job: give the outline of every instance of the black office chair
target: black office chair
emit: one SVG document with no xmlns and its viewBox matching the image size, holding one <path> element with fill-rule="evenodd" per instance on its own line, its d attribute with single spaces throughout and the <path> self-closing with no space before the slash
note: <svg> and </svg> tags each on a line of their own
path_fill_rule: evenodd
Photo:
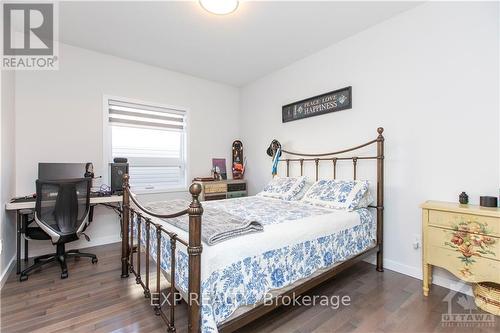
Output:
<svg viewBox="0 0 500 333">
<path fill-rule="evenodd" d="M 36 194 L 37 192 L 34 220 L 39 227 L 32 227 L 28 226 L 26 229 L 26 236 L 31 239 L 50 239 L 57 249 L 55 253 L 37 257 L 34 264 L 21 272 L 20 281 L 28 280 L 28 274 L 46 264 L 57 260 L 60 264 L 62 272 L 60 277 L 63 279 L 68 277 L 66 259 L 70 257 L 87 257 L 92 259 L 92 263 L 96 263 L 98 260 L 95 254 L 81 253 L 77 250 L 65 251 L 65 244 L 76 240 L 80 238 L 88 224 L 88 219 L 90 208 L 90 190 L 91 178 L 83 178 L 81 179 L 59 180 L 54 181 L 46 180 L 36 180 Z M 84 236 L 88 241 L 88 236 Z"/>
</svg>

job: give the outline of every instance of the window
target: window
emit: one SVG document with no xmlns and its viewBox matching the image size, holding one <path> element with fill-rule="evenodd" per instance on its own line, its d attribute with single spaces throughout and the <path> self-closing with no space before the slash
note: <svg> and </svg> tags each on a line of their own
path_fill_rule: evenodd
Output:
<svg viewBox="0 0 500 333">
<path fill-rule="evenodd" d="M 107 99 L 109 133 L 108 137 L 111 143 L 110 155 L 112 159 L 116 157 L 127 157 L 129 164 L 130 184 L 134 191 L 159 191 L 182 188 L 186 186 L 186 155 L 185 151 L 186 133 L 186 112 L 175 109 L 117 100 L 118 99 Z"/>
</svg>

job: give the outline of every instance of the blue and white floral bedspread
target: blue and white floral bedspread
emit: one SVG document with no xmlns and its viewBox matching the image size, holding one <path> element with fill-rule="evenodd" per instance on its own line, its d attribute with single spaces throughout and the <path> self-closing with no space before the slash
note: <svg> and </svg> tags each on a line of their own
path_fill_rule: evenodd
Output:
<svg viewBox="0 0 500 333">
<path fill-rule="evenodd" d="M 253 305 L 263 300 L 267 292 L 288 286 L 301 279 L 306 278 L 319 270 L 327 268 L 346 260 L 374 246 L 375 234 L 375 220 L 373 214 L 367 209 L 359 209 L 349 214 L 358 214 L 360 222 L 349 228 L 302 242 L 273 249 L 256 255 L 245 257 L 222 268 L 214 270 L 202 280 L 202 306 L 201 310 L 202 332 L 217 332 L 217 325 L 227 319 L 240 307 Z M 286 212 L 287 219 L 299 219 L 316 214 L 328 214 L 331 210 L 309 206 L 305 208 L 297 203 L 289 205 L 288 202 L 257 197 L 255 201 L 248 198 L 240 200 L 234 199 L 207 203 L 203 205 L 214 205 L 238 215 L 242 214 L 247 217 L 251 214 L 263 224 L 276 224 L 284 221 L 279 214 Z M 176 253 L 176 287 L 187 294 L 188 286 L 188 257 L 185 250 L 178 247 Z M 167 235 L 162 235 L 161 267 L 165 272 L 170 273 L 170 241 Z M 150 234 L 150 253 L 156 259 L 156 231 L 151 227 Z M 141 226 L 143 243 L 145 238 L 144 222 Z M 274 214 L 268 210 L 269 204 L 279 213 Z M 282 208 L 276 210 L 276 204 Z"/>
</svg>

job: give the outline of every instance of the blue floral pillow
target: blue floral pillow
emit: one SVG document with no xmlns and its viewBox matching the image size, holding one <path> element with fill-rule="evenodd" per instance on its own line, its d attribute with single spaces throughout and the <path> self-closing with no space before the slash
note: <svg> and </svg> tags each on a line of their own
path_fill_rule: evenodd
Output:
<svg viewBox="0 0 500 333">
<path fill-rule="evenodd" d="M 369 181 L 345 180 L 319 180 L 307 191 L 302 200 L 304 202 L 324 207 L 338 209 L 353 210 L 359 207 L 369 188 Z"/>
<path fill-rule="evenodd" d="M 274 177 L 269 184 L 264 187 L 263 191 L 256 195 L 259 196 L 275 198 L 289 201 L 294 199 L 294 198 L 304 187 L 306 183 L 306 176 L 300 177 Z"/>
</svg>

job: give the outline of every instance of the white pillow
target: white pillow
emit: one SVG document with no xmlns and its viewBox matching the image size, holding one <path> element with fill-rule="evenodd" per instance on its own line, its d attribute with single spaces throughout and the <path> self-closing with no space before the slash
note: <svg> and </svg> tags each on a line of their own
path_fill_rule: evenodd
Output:
<svg viewBox="0 0 500 333">
<path fill-rule="evenodd" d="M 303 187 L 290 201 L 298 201 L 302 199 L 307 192 L 308 190 L 314 183 L 313 181 L 306 177 L 306 179 L 305 183 Z"/>
<path fill-rule="evenodd" d="M 264 187 L 263 191 L 256 195 L 259 196 L 275 198 L 289 201 L 293 199 L 302 189 L 305 185 L 306 181 L 306 176 L 298 177 L 279 177 L 277 176 L 272 179 L 269 184 Z"/>
<path fill-rule="evenodd" d="M 367 200 L 364 202 L 361 201 L 368 191 L 369 185 L 368 181 L 350 180 L 319 180 L 311 186 L 302 199 L 304 202 L 324 207 L 338 209 L 343 209 L 351 211 L 359 207 L 360 203 L 365 205 Z"/>
<path fill-rule="evenodd" d="M 366 208 L 371 205 L 374 201 L 374 199 L 369 188 L 368 189 L 361 199 L 356 207 L 353 209 Z"/>
</svg>

